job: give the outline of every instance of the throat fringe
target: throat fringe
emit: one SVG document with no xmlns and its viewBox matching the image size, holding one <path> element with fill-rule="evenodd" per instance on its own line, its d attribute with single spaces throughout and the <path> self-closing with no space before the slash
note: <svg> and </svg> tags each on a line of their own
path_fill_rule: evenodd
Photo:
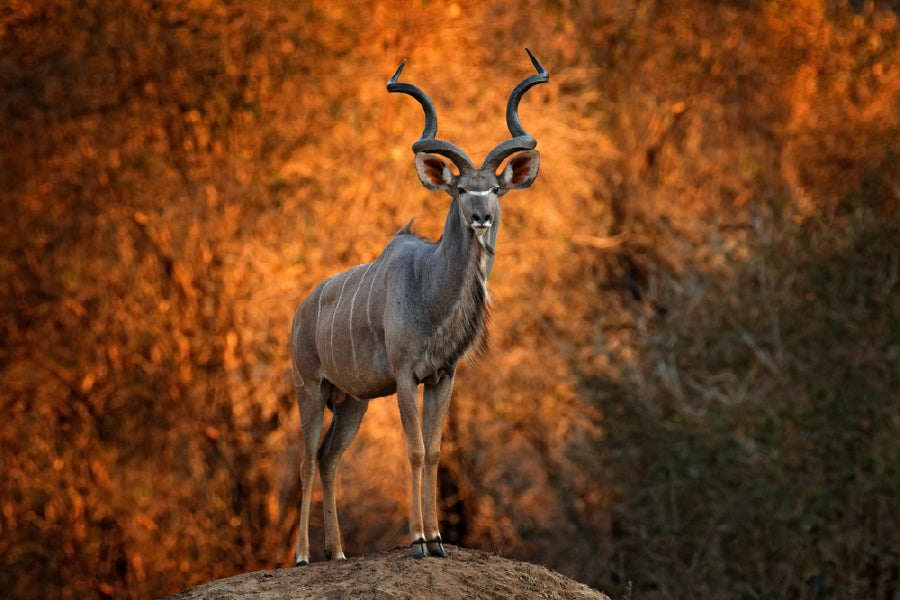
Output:
<svg viewBox="0 0 900 600">
<path fill-rule="evenodd" d="M 486 271 L 487 254 L 493 254 L 493 249 L 482 240 L 472 246 L 465 268 L 462 285 L 449 313 L 445 319 L 428 338 L 426 342 L 425 352 L 417 372 L 421 375 L 450 370 L 463 357 L 472 362 L 486 350 L 488 344 L 487 323 L 489 316 L 489 295 L 487 290 Z"/>
</svg>

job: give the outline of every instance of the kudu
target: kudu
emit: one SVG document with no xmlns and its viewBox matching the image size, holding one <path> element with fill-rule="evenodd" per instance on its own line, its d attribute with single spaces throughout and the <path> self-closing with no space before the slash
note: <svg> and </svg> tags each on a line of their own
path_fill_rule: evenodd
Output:
<svg viewBox="0 0 900 600">
<path fill-rule="evenodd" d="M 537 74 L 524 79 L 511 92 L 505 117 L 512 137 L 492 150 L 479 169 L 456 145 L 436 138 L 437 116 L 430 98 L 416 86 L 398 82 L 405 60 L 387 84 L 388 91 L 409 94 L 423 106 L 426 124 L 421 137 L 412 145 L 416 170 L 425 188 L 447 192 L 452 197 L 441 240 L 432 244 L 411 233 L 411 223 L 399 231 L 376 260 L 336 275 L 319 284 L 298 308 L 293 321 L 291 341 L 294 377 L 305 451 L 301 468 L 302 490 L 301 514 L 294 564 L 309 563 L 309 518 L 313 484 L 318 462 L 323 494 L 326 559 L 345 559 L 336 512 L 335 477 L 338 461 L 357 432 L 370 400 L 396 393 L 411 467 L 412 506 L 409 528 L 414 556 L 446 556 L 439 532 L 437 510 L 437 472 L 443 423 L 447 414 L 457 363 L 468 350 L 479 347 L 485 336 L 488 297 L 487 280 L 491 270 L 500 219 L 499 197 L 511 189 L 529 188 L 538 174 L 539 160 L 535 139 L 521 127 L 517 112 L 521 96 L 534 85 L 548 81 L 549 75 L 526 47 Z M 327 405 L 334 412 L 329 428 L 316 452 Z M 419 414 L 418 384 L 424 384 L 421 416 Z M 458 175 L 437 155 L 448 158 L 458 169 Z M 500 163 L 512 156 L 498 176 Z"/>
</svg>

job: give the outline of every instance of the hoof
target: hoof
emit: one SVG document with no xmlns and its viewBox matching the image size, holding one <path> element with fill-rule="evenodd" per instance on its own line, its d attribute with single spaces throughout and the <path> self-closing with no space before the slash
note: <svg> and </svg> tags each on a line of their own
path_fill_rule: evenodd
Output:
<svg viewBox="0 0 900 600">
<path fill-rule="evenodd" d="M 432 540 L 426 541 L 426 549 L 429 556 L 438 557 L 446 557 L 448 556 L 446 552 L 443 547 L 441 538 L 442 537 L 438 536 Z"/>
<path fill-rule="evenodd" d="M 297 567 L 301 566 L 305 566 L 309 564 L 309 561 L 307 557 L 298 556 L 294 556 L 294 566 Z"/>
<path fill-rule="evenodd" d="M 324 552 L 325 559 L 330 561 L 333 560 L 345 560 L 346 558 L 345 554 L 342 551 L 334 554 L 330 551 L 326 549 Z"/>
<path fill-rule="evenodd" d="M 426 543 L 424 539 L 420 539 L 415 541 L 411 545 L 413 552 L 413 557 L 416 559 L 420 559 L 428 556 L 428 552 L 426 549 Z"/>
</svg>

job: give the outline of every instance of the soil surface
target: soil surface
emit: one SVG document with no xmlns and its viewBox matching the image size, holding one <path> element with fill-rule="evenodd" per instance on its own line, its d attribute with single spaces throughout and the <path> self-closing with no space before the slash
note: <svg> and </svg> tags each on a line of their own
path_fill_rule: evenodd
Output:
<svg viewBox="0 0 900 600">
<path fill-rule="evenodd" d="M 320 562 L 301 567 L 248 573 L 213 581 L 172 596 L 167 600 L 179 600 L 249 598 L 262 600 L 301 599 L 342 599 L 346 598 L 390 600 L 399 599 L 554 599 L 609 600 L 606 595 L 544 567 L 503 558 L 486 552 L 444 545 L 449 555 L 446 559 L 431 558 L 413 559 L 409 548 L 401 547 L 387 552 L 331 562 Z"/>
</svg>

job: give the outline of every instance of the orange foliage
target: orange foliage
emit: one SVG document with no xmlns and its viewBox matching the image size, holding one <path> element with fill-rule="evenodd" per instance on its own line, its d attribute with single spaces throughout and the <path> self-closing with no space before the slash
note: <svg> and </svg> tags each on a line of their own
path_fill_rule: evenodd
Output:
<svg viewBox="0 0 900 600">
<path fill-rule="evenodd" d="M 502 114 L 510 88 L 531 70 L 521 46 L 528 44 L 551 73 L 550 84 L 530 91 L 520 110 L 523 126 L 538 139 L 543 171 L 532 190 L 506 198 L 492 286 L 491 351 L 478 365 L 462 367 L 445 435 L 442 474 L 447 539 L 545 563 L 594 586 L 615 587 L 637 573 L 644 588 L 673 589 L 669 573 L 635 548 L 651 544 L 633 524 L 647 515 L 622 512 L 644 476 L 616 465 L 646 466 L 611 434 L 636 407 L 683 400 L 676 421 L 696 408 L 686 397 L 742 397 L 762 373 L 785 372 L 778 344 L 739 338 L 735 346 L 748 362 L 717 372 L 702 352 L 676 346 L 681 331 L 712 333 L 717 318 L 769 323 L 756 301 L 760 286 L 789 288 L 791 274 L 754 267 L 780 241 L 827 233 L 849 248 L 861 219 L 869 225 L 897 219 L 900 122 L 900 36 L 895 12 L 868 3 L 860 10 L 826 1 L 764 3 L 618 2 L 281 2 L 45 0 L 0 8 L 0 197 L 7 213 L 0 220 L 0 404 L 6 417 L 0 435 L 0 590 L 17 597 L 154 597 L 239 571 L 284 565 L 290 557 L 298 513 L 299 424 L 290 381 L 287 336 L 294 308 L 318 280 L 374 257 L 411 216 L 423 236 L 439 237 L 448 199 L 420 189 L 408 147 L 421 131 L 421 108 L 385 92 L 385 83 L 403 57 L 409 58 L 404 77 L 425 89 L 437 105 L 441 138 L 452 140 L 477 161 L 506 136 Z M 339 500 L 346 549 L 356 553 L 404 544 L 409 501 L 405 454 L 396 403 L 376 400 L 340 467 Z M 887 350 L 864 365 L 891 374 L 899 341 L 890 337 Z M 783 590 L 805 589 L 800 566 L 778 580 Z M 712 598 L 739 575 L 726 571 L 707 590 Z M 786 403 L 808 383 L 797 378 L 773 404 Z M 625 547 L 636 564 L 620 565 Z"/>
</svg>

